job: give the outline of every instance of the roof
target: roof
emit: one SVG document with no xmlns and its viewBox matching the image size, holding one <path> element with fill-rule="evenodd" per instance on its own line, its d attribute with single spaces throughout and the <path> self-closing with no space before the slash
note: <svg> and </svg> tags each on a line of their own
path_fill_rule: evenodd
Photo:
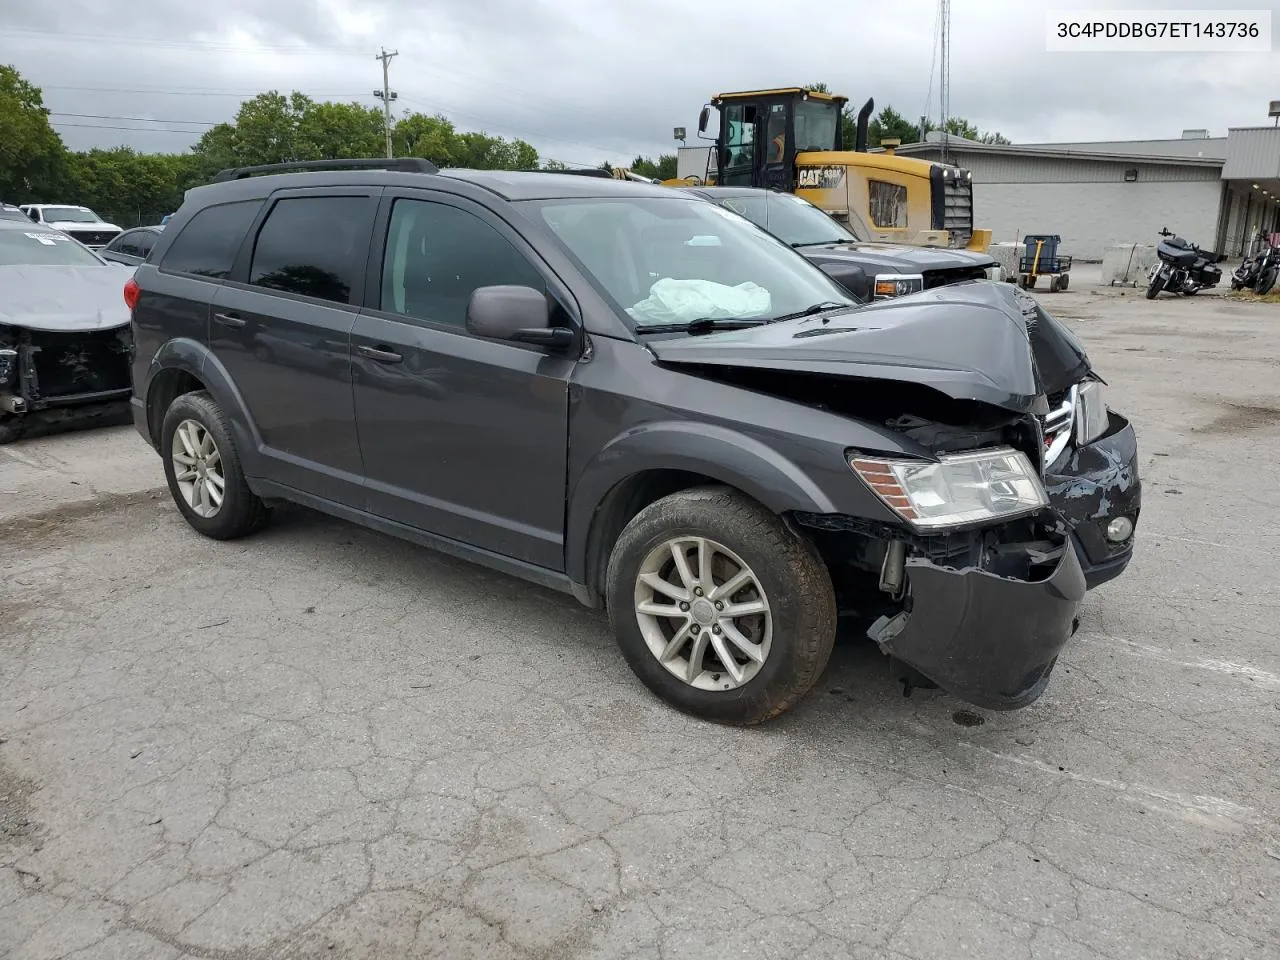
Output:
<svg viewBox="0 0 1280 960">
<path fill-rule="evenodd" d="M 1223 157 L 1193 157 L 1151 153 L 1109 152 L 1083 148 L 1077 144 L 1015 145 L 984 144 L 959 138 L 950 138 L 948 150 L 954 153 L 984 154 L 989 156 L 1127 162 L 1147 163 L 1178 166 L 1223 167 Z M 942 142 L 907 143 L 894 149 L 897 156 L 914 156 L 918 154 L 930 154 L 941 150 Z"/>
<path fill-rule="evenodd" d="M 736 99 L 757 98 L 764 96 L 797 96 L 803 94 L 807 94 L 809 98 L 828 101 L 847 101 L 848 98 L 841 95 L 831 94 L 800 87 L 788 87 L 720 93 L 714 96 L 713 102 Z"/>
<path fill-rule="evenodd" d="M 188 195 L 193 199 L 211 194 L 224 197 L 261 198 L 279 189 L 295 189 L 316 186 L 394 186 L 408 188 L 447 187 L 460 183 L 467 183 L 510 201 L 562 198 L 653 197 L 675 197 L 670 187 L 594 176 L 569 176 L 550 171 L 511 171 L 459 169 L 443 169 L 436 174 L 369 169 L 310 171 L 258 175 L 206 184 L 192 188 Z"/>
<path fill-rule="evenodd" d="M 29 231 L 35 229 L 39 229 L 47 232 L 62 233 L 60 231 L 42 224 L 35 224 L 23 214 L 22 219 L 12 218 L 0 217 L 0 229 L 7 229 Z"/>
<path fill-rule="evenodd" d="M 619 196 L 637 196 L 670 197 L 672 189 L 655 184 L 601 177 L 564 175 L 553 171 L 519 171 L 443 169 L 439 176 L 462 180 L 484 188 L 509 200 L 523 200 L 577 197 L 588 198 Z"/>
</svg>

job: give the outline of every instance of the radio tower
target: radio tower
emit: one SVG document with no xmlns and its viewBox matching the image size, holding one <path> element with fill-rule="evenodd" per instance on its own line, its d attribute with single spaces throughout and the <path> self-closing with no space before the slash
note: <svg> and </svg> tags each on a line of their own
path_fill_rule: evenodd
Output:
<svg viewBox="0 0 1280 960">
<path fill-rule="evenodd" d="M 940 45 L 941 53 L 940 76 L 940 106 L 942 134 L 942 163 L 948 163 L 948 151 L 949 132 L 947 126 L 949 117 L 950 75 L 950 21 L 951 5 L 950 0 L 940 0 Z"/>
</svg>

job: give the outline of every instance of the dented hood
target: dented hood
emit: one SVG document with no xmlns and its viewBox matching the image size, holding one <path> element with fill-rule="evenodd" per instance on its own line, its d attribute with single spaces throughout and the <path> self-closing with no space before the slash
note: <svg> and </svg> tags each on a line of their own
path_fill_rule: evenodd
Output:
<svg viewBox="0 0 1280 960">
<path fill-rule="evenodd" d="M 130 314 L 123 298 L 123 288 L 133 268 L 105 264 L 84 266 L 38 265 L 0 265 L 0 324 L 45 331 L 73 332 L 116 328 L 129 324 Z"/>
<path fill-rule="evenodd" d="M 930 387 L 953 399 L 978 401 L 1019 413 L 1044 413 L 1045 403 L 1032 353 L 1025 311 L 1027 305 L 1011 285 L 980 281 L 940 287 L 901 299 L 889 300 L 823 316 L 776 322 L 752 328 L 670 338 L 646 338 L 646 343 L 663 364 L 759 368 L 912 383 Z"/>
</svg>

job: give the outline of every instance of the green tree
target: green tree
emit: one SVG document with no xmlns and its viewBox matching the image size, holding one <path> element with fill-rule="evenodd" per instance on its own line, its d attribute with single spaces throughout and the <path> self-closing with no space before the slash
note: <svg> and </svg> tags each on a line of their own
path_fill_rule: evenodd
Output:
<svg viewBox="0 0 1280 960">
<path fill-rule="evenodd" d="M 656 160 L 638 155 L 632 163 L 630 170 L 641 175 L 664 180 L 676 178 L 677 172 L 678 159 L 676 154 L 662 154 Z"/>
<path fill-rule="evenodd" d="M 568 169 L 568 165 L 558 160 L 552 158 L 548 158 L 543 163 L 541 169 L 551 171 L 562 171 Z"/>
<path fill-rule="evenodd" d="M 868 147 L 873 148 L 879 146 L 882 140 L 896 138 L 903 144 L 918 142 L 923 138 L 919 119 L 909 119 L 895 110 L 890 105 L 886 105 L 868 121 Z M 989 144 L 1010 144 L 1010 140 L 998 132 L 982 132 L 971 122 L 963 118 L 953 117 L 948 119 L 946 126 L 949 134 Z M 842 112 L 842 141 L 846 149 L 852 149 L 856 142 L 856 112 L 847 105 Z M 806 84 L 806 89 L 826 93 L 832 92 L 825 83 Z M 925 120 L 925 132 L 938 129 L 938 125 L 933 121 Z"/>
<path fill-rule="evenodd" d="M 903 144 L 916 142 L 920 139 L 919 122 L 908 120 L 887 104 L 868 122 L 868 147 L 878 147 L 884 139 L 898 138 Z"/>
<path fill-rule="evenodd" d="M 356 103 L 313 102 L 307 104 L 299 116 L 295 128 L 293 147 L 298 158 L 315 159 L 348 159 L 380 156 L 385 150 L 384 116 L 381 110 Z"/>
<path fill-rule="evenodd" d="M 50 195 L 48 191 L 54 190 L 62 174 L 66 152 L 64 144 L 49 122 L 49 112 L 44 106 L 41 91 L 24 79 L 14 67 L 0 64 L 0 197 L 10 202 Z"/>
</svg>

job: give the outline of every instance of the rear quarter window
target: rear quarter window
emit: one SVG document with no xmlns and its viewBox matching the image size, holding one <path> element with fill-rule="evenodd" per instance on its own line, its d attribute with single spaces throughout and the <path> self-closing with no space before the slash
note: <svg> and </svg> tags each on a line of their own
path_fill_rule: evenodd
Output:
<svg viewBox="0 0 1280 960">
<path fill-rule="evenodd" d="M 186 274 L 222 280 L 229 275 L 242 242 L 264 201 L 256 199 L 231 202 L 208 207 L 200 211 L 186 224 L 165 253 L 159 265 L 161 271 Z"/>
</svg>

